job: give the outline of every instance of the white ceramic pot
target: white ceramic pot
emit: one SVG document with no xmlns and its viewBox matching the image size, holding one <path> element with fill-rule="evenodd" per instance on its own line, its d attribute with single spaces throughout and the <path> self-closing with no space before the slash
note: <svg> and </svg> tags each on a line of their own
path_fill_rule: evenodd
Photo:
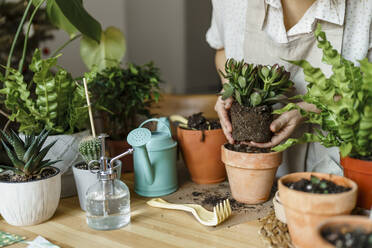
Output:
<svg viewBox="0 0 372 248">
<path fill-rule="evenodd" d="M 79 164 L 85 163 L 84 162 L 80 162 L 82 163 L 75 164 L 72 168 L 74 177 L 76 184 L 77 191 L 79 199 L 80 206 L 83 211 L 86 211 L 85 205 L 86 205 L 85 199 L 86 193 L 90 186 L 94 185 L 98 180 L 97 175 L 92 173 L 88 170 L 85 170 L 76 168 Z M 121 174 L 121 170 L 122 164 L 120 160 L 116 160 L 114 170 L 116 170 L 117 174 L 117 178 L 120 179 Z"/>
<path fill-rule="evenodd" d="M 286 219 L 284 207 L 280 201 L 279 196 L 279 191 L 277 191 L 273 199 L 273 204 L 276 218 L 281 221 L 281 222 L 286 223 Z"/>
<path fill-rule="evenodd" d="M 54 214 L 58 206 L 61 192 L 61 174 L 59 170 L 57 174 L 49 178 L 35 181 L 18 183 L 0 182 L 0 190 L 1 194 L 0 207 L 0 213 L 9 225 L 22 226 L 35 225 L 43 222 L 51 218 Z"/>
</svg>

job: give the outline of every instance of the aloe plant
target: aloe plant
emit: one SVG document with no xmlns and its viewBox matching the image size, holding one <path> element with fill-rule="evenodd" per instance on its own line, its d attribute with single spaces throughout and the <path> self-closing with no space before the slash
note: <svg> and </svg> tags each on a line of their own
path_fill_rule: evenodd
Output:
<svg viewBox="0 0 372 248">
<path fill-rule="evenodd" d="M 8 156 L 12 162 L 13 166 L 8 166 L 0 165 L 0 168 L 7 170 L 12 170 L 15 174 L 20 175 L 25 178 L 29 178 L 35 175 L 39 175 L 45 168 L 49 167 L 60 160 L 52 161 L 49 159 L 43 160 L 50 149 L 56 142 L 57 140 L 47 145 L 43 148 L 43 146 L 50 132 L 44 129 L 39 136 L 31 135 L 26 135 L 24 142 L 19 136 L 19 135 L 12 130 L 10 133 L 1 132 L 3 138 L 1 141 L 5 149 Z"/>
<path fill-rule="evenodd" d="M 318 43 L 318 47 L 323 50 L 323 62 L 332 66 L 333 74 L 327 78 L 321 70 L 312 66 L 306 60 L 290 61 L 290 62 L 303 68 L 305 76 L 305 80 L 309 83 L 307 87 L 307 92 L 305 95 L 296 97 L 304 101 L 315 105 L 321 112 L 320 114 L 305 111 L 294 104 L 289 104 L 282 109 L 274 112 L 279 114 L 294 109 L 298 109 L 303 116 L 307 117 L 309 123 L 318 124 L 320 127 L 315 129 L 315 133 L 306 133 L 299 139 L 288 139 L 285 143 L 273 148 L 276 151 L 280 151 L 298 143 L 315 142 L 319 142 L 326 147 L 330 147 L 335 146 L 340 148 L 341 155 L 344 157 L 349 155 L 357 157 L 372 156 L 372 64 L 366 59 L 360 60 L 360 67 L 342 57 L 332 46 L 321 29 L 319 24 L 314 34 Z"/>
<path fill-rule="evenodd" d="M 285 70 L 284 67 L 277 64 L 270 66 L 248 64 L 243 61 L 237 61 L 233 59 L 226 60 L 225 69 L 225 73 L 219 72 L 229 81 L 223 85 L 224 91 L 221 96 L 224 100 L 230 97 L 232 97 L 242 106 L 252 107 L 264 105 L 268 105 L 269 106 L 287 99 L 287 93 L 293 90 L 293 82 L 289 80 L 291 74 Z"/>
</svg>

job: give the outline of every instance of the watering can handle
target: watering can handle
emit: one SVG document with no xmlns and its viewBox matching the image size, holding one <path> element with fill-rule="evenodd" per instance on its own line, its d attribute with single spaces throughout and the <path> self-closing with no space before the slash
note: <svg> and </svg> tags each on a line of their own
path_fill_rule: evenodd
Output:
<svg viewBox="0 0 372 248">
<path fill-rule="evenodd" d="M 156 118 L 152 118 L 150 119 L 149 119 L 141 123 L 139 127 L 140 128 L 147 123 L 155 121 L 155 122 L 159 122 L 163 124 L 163 125 L 167 127 L 168 133 L 171 138 L 171 130 L 167 123 L 166 123 L 163 121 Z"/>
</svg>

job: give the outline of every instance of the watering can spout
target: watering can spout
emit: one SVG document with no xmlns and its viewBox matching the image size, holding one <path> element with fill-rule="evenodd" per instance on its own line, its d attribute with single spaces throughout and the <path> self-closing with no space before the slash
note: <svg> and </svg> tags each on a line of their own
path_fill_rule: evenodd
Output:
<svg viewBox="0 0 372 248">
<path fill-rule="evenodd" d="M 131 131 L 128 136 L 127 139 L 128 143 L 135 149 L 135 154 L 136 158 L 141 162 L 142 168 L 144 172 L 144 176 L 147 184 L 152 185 L 154 181 L 154 170 L 151 164 L 146 145 L 151 139 L 151 133 L 148 129 L 144 128 L 138 128 L 136 129 Z"/>
</svg>

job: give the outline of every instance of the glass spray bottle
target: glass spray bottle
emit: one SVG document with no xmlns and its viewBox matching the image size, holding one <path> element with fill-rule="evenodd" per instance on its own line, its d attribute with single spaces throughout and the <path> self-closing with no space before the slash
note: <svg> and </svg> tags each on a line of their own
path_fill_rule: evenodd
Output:
<svg viewBox="0 0 372 248">
<path fill-rule="evenodd" d="M 103 134 L 99 137 L 101 140 L 101 156 L 99 161 L 100 165 L 100 170 L 97 172 L 98 182 L 93 185 L 87 190 L 86 197 L 86 211 L 87 223 L 91 228 L 99 230 L 109 230 L 118 229 L 127 225 L 130 223 L 130 193 L 128 188 L 125 183 L 116 178 L 117 174 L 113 167 L 115 160 L 133 152 L 133 149 L 130 149 L 126 152 L 114 158 L 109 161 L 109 158 L 105 156 L 105 138 L 109 136 Z M 95 163 L 98 161 L 92 161 L 88 164 Z"/>
</svg>

